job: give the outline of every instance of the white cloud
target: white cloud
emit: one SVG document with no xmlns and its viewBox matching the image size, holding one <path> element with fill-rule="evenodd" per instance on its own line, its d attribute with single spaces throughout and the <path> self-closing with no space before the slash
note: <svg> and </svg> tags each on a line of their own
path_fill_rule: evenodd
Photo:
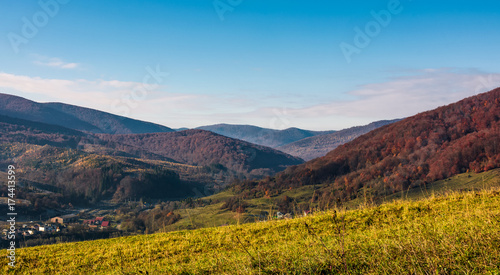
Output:
<svg viewBox="0 0 500 275">
<path fill-rule="evenodd" d="M 141 95 L 138 91 L 145 88 L 142 83 L 111 80 L 71 80 L 53 79 L 16 75 L 0 72 L 0 91 L 19 91 L 15 93 L 41 102 L 55 101 L 87 107 L 122 115 L 120 111 L 127 110 L 126 116 L 162 124 L 171 127 L 193 127 L 202 125 L 219 123 L 252 124 L 264 127 L 279 128 L 297 127 L 317 130 L 338 129 L 364 124 L 381 119 L 390 119 L 411 116 L 423 111 L 433 109 L 500 86 L 500 74 L 490 74 L 474 71 L 460 71 L 449 69 L 429 69 L 411 73 L 411 75 L 394 78 L 385 82 L 369 84 L 347 93 L 355 99 L 340 101 L 332 101 L 317 105 L 291 108 L 287 105 L 288 99 L 286 95 L 276 99 L 276 95 L 269 95 L 273 99 L 236 95 L 206 95 L 172 92 L 165 86 L 154 86 L 146 87 L 146 93 Z M 303 104 L 310 104 L 305 99 Z"/>
<path fill-rule="evenodd" d="M 33 55 L 35 59 L 33 62 L 34 64 L 42 66 L 58 68 L 63 69 L 73 69 L 77 68 L 81 65 L 77 63 L 73 63 L 65 62 L 58 58 L 52 57 L 48 57 L 40 55 L 34 54 L 36 55 Z"/>
<path fill-rule="evenodd" d="M 293 118 L 311 118 L 339 116 L 372 120 L 412 116 L 417 113 L 429 110 L 458 101 L 464 98 L 483 92 L 488 91 L 500 86 L 500 74 L 488 74 L 471 71 L 459 71 L 448 69 L 427 69 L 411 76 L 398 77 L 385 82 L 365 85 L 356 90 L 348 92 L 356 98 L 349 101 L 336 101 L 305 108 L 288 110 Z"/>
<path fill-rule="evenodd" d="M 148 120 L 168 126 L 173 122 L 165 119 L 169 117 L 179 118 L 172 123 L 186 122 L 181 116 L 189 117 L 193 115 L 205 116 L 224 106 L 220 99 L 203 95 L 172 93 L 165 92 L 166 87 L 164 86 L 114 80 L 90 80 L 80 79 L 74 80 L 52 79 L 10 74 L 0 71 L 0 92 L 11 93 L 41 102 L 61 102 L 100 110 L 120 115 L 126 115 L 137 119 Z M 138 91 L 145 91 L 144 95 Z"/>
</svg>

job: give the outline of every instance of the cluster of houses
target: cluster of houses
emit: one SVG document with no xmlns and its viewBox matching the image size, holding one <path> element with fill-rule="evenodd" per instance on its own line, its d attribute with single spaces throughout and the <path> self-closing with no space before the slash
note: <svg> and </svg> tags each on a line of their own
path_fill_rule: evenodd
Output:
<svg viewBox="0 0 500 275">
<path fill-rule="evenodd" d="M 23 224 L 21 228 L 17 229 L 16 230 L 16 234 L 18 234 L 26 237 L 44 233 L 48 233 L 59 232 L 67 226 L 60 224 L 58 224 L 33 223 L 35 224 Z M 7 229 L 3 229 L 3 236 L 5 239 L 7 235 L 9 230 Z"/>
<path fill-rule="evenodd" d="M 24 236 L 30 236 L 38 234 L 60 232 L 67 227 L 68 224 L 76 224 L 79 222 L 78 215 L 72 214 L 57 216 L 50 219 L 50 223 L 39 223 L 23 224 L 20 228 L 16 229 L 16 234 Z M 88 220 L 84 220 L 83 225 L 88 227 L 90 229 L 107 229 L 110 225 L 110 221 L 106 221 L 103 217 L 97 217 L 94 219 Z M 7 236 L 9 230 L 4 228 L 2 236 L 5 239 Z"/>
</svg>

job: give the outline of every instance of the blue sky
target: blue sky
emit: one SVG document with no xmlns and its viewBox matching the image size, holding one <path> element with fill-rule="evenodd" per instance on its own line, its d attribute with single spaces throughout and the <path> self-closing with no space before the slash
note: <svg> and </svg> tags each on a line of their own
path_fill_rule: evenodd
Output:
<svg viewBox="0 0 500 275">
<path fill-rule="evenodd" d="M 500 42 L 500 3 L 496 1 L 439 1 L 397 0 L 381 1 L 276 1 L 244 0 L 148 1 L 80 1 L 72 0 L 12 1 L 0 0 L 0 91 L 42 102 L 56 101 L 83 106 L 162 124 L 171 127 L 193 127 L 217 123 L 250 124 L 271 128 L 297 127 L 317 130 L 340 129 L 382 119 L 405 117 L 446 104 L 500 86 L 500 68 L 498 46 Z"/>
</svg>

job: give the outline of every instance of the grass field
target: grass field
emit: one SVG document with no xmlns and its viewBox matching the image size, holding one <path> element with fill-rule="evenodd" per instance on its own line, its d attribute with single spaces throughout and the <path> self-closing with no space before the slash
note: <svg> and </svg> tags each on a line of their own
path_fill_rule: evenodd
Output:
<svg viewBox="0 0 500 275">
<path fill-rule="evenodd" d="M 176 223 L 166 227 L 166 231 L 176 231 L 186 229 L 192 229 L 253 222 L 264 219 L 258 216 L 264 211 L 270 213 L 274 213 L 278 211 L 275 202 L 285 195 L 292 198 L 298 202 L 303 202 L 310 201 L 315 189 L 313 186 L 303 186 L 303 187 L 287 190 L 278 196 L 271 198 L 259 198 L 246 200 L 248 206 L 245 213 L 241 214 L 221 209 L 222 203 L 191 209 L 184 209 L 173 211 L 177 214 L 181 214 L 181 220 Z M 460 174 L 447 179 L 428 184 L 425 188 L 416 188 L 393 194 L 378 199 L 379 204 L 385 202 L 390 202 L 401 199 L 416 200 L 455 192 L 487 190 L 493 187 L 500 187 L 500 169 L 494 169 L 489 171 L 477 174 L 472 172 Z M 202 199 L 216 201 L 223 201 L 235 195 L 230 191 L 224 191 Z M 358 198 L 345 203 L 344 206 L 350 209 L 356 209 L 367 204 L 363 198 Z M 316 189 L 322 187 L 322 185 L 316 185 Z M 316 204 L 311 204 L 311 208 L 315 208 Z"/>
<path fill-rule="evenodd" d="M 7 266 L 8 259 L 4 256 L 1 261 L 3 274 L 217 274 L 500 274 L 500 189 L 494 187 L 488 191 L 446 192 L 442 195 L 435 194 L 420 200 L 397 200 L 377 206 L 360 208 L 355 210 L 333 210 L 291 220 L 279 220 L 211 228 L 83 242 L 34 247 L 17 250 L 17 266 L 14 270 Z"/>
</svg>

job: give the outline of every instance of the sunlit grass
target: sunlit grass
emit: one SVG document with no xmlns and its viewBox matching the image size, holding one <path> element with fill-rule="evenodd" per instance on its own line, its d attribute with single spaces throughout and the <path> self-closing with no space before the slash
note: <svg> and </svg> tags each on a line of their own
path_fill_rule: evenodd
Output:
<svg viewBox="0 0 500 275">
<path fill-rule="evenodd" d="M 164 229 L 168 231 L 218 226 L 225 224 L 238 224 L 258 221 L 268 219 L 269 216 L 263 217 L 261 212 L 266 212 L 273 216 L 278 210 L 275 202 L 284 196 L 292 197 L 296 203 L 306 203 L 309 207 L 313 209 L 317 207 L 317 203 L 310 203 L 312 197 L 316 189 L 324 187 L 324 185 L 320 185 L 312 186 L 310 185 L 288 190 L 275 197 L 244 199 L 248 206 L 245 213 L 241 214 L 237 214 L 228 210 L 221 210 L 222 203 L 185 210 L 186 209 L 175 210 L 174 212 L 181 215 L 181 220 L 174 224 L 168 226 Z M 421 188 L 416 188 L 380 197 L 375 202 L 366 200 L 362 195 L 358 198 L 344 203 L 344 206 L 350 209 L 355 209 L 364 207 L 368 207 L 385 202 L 391 202 L 395 200 L 415 200 L 457 192 L 461 192 L 471 190 L 487 190 L 493 187 L 500 187 L 500 169 L 496 169 L 481 173 L 465 173 L 454 176 L 445 180 L 438 181 L 427 185 Z M 226 200 L 236 195 L 231 190 L 227 190 L 204 198 L 202 200 L 222 201 Z M 298 214 L 301 212 L 295 209 Z"/>
<path fill-rule="evenodd" d="M 333 210 L 298 219 L 273 221 L 130 237 L 18 249 L 16 269 L 7 268 L 7 258 L 2 258 L 3 271 L 20 274 L 147 274 L 245 274 L 318 274 L 322 273 L 349 274 L 498 274 L 500 270 L 500 195 L 499 188 L 488 191 L 449 194 L 417 201 L 395 201 L 375 207 L 348 211 Z"/>
</svg>

